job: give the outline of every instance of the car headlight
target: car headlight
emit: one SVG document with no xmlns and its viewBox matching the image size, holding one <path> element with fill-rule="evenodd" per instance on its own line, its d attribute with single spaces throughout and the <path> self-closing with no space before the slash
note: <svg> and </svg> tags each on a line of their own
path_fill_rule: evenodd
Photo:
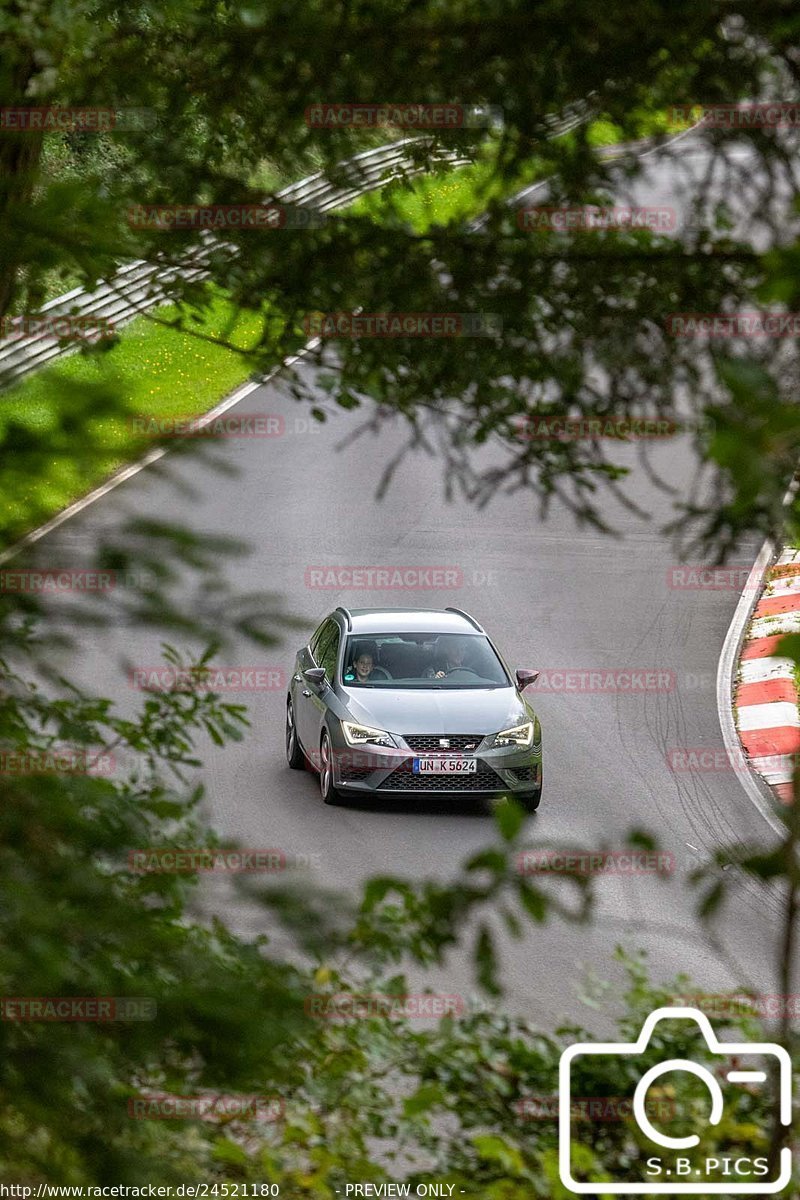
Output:
<svg viewBox="0 0 800 1200">
<path fill-rule="evenodd" d="M 342 727 L 345 739 L 350 746 L 378 745 L 379 746 L 396 747 L 396 743 L 391 734 L 385 731 L 366 726 L 345 721 L 342 721 Z"/>
<path fill-rule="evenodd" d="M 500 732 L 495 735 L 491 748 L 512 747 L 526 748 L 532 746 L 534 730 L 533 722 L 528 721 Z"/>
</svg>

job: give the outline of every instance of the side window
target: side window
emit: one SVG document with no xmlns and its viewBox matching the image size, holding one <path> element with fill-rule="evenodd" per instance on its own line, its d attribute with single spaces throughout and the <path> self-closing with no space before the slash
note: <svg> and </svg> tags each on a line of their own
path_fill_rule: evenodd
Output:
<svg viewBox="0 0 800 1200">
<path fill-rule="evenodd" d="M 321 641 L 319 651 L 318 664 L 324 668 L 329 682 L 333 682 L 338 654 L 340 639 L 340 632 L 338 626 L 335 622 L 331 622 L 332 628 L 330 637 L 327 632 Z"/>
<path fill-rule="evenodd" d="M 331 628 L 335 623 L 330 618 L 326 618 L 314 633 L 311 638 L 309 644 L 309 648 L 316 664 L 321 665 L 319 648 L 325 636 L 330 634 Z"/>
</svg>

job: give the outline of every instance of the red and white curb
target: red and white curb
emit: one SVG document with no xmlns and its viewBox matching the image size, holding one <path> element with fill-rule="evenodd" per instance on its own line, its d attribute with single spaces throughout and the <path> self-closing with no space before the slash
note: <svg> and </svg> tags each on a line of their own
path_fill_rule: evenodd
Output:
<svg viewBox="0 0 800 1200">
<path fill-rule="evenodd" d="M 791 803 L 793 791 L 792 779 L 795 764 L 800 756 L 800 713 L 794 663 L 789 659 L 775 655 L 777 646 L 783 634 L 800 632 L 800 550 L 785 548 L 773 566 L 767 571 L 765 587 L 753 611 L 740 651 L 738 677 L 734 692 L 736 724 L 740 742 L 751 767 L 765 780 L 778 800 L 784 804 Z"/>
</svg>

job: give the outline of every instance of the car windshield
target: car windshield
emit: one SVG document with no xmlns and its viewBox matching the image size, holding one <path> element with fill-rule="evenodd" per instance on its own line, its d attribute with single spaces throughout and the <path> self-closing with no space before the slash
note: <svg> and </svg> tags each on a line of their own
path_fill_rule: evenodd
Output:
<svg viewBox="0 0 800 1200">
<path fill-rule="evenodd" d="M 431 633 L 387 633 L 366 636 L 352 635 L 348 638 L 343 663 L 343 683 L 348 687 L 466 689 L 510 686 L 510 680 L 490 642 L 484 635 L 439 634 Z"/>
</svg>

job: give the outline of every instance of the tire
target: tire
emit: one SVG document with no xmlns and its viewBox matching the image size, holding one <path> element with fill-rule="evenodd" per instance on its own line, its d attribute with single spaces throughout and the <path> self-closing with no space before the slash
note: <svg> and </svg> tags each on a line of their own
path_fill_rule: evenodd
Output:
<svg viewBox="0 0 800 1200">
<path fill-rule="evenodd" d="M 541 797 L 541 787 L 538 791 L 531 793 L 517 796 L 520 804 L 527 814 L 534 814 L 538 809 Z"/>
<path fill-rule="evenodd" d="M 527 813 L 533 813 L 537 811 L 541 800 L 543 784 L 542 770 L 540 766 L 540 780 L 538 789 L 534 792 L 526 795 L 520 796 L 520 803 Z"/>
<path fill-rule="evenodd" d="M 286 755 L 289 768 L 296 770 L 304 770 L 306 766 L 306 760 L 297 736 L 291 696 L 287 699 L 286 716 Z"/>
<path fill-rule="evenodd" d="M 341 803 L 343 798 L 333 784 L 333 770 L 330 738 L 327 731 L 323 731 L 320 743 L 320 755 L 319 774 L 321 795 L 324 803 L 328 805 L 337 805 Z"/>
</svg>

